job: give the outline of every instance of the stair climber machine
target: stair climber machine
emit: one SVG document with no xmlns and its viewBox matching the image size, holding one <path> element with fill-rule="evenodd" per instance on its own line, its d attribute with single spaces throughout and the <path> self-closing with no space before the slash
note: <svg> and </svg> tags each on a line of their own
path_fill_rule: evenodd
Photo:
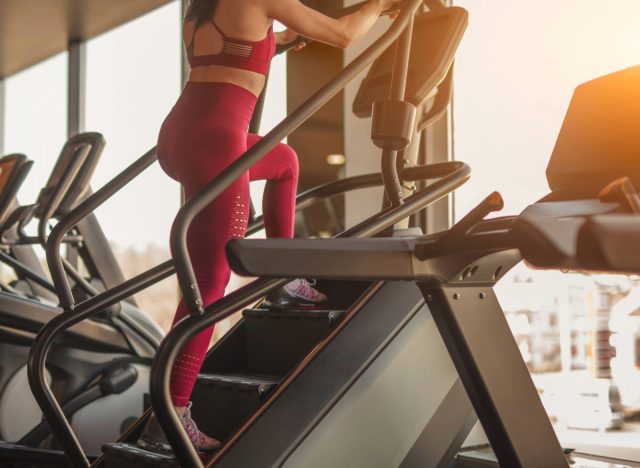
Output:
<svg viewBox="0 0 640 468">
<path fill-rule="evenodd" d="M 71 138 L 64 146 L 46 185 L 33 205 L 18 206 L 16 196 L 33 163 L 23 155 L 12 155 L 0 158 L 0 262 L 15 272 L 16 279 L 10 283 L 0 282 L 0 436 L 4 442 L 0 444 L 0 466 L 37 466 L 41 461 L 50 466 L 67 465 L 63 452 L 53 450 L 57 445 L 28 387 L 27 364 L 29 349 L 42 326 L 62 313 L 54 286 L 47 276 L 33 247 L 46 244 L 49 223 L 63 216 L 89 194 L 89 182 L 105 145 L 103 137 L 96 133 L 85 133 Z M 45 375 L 88 453 L 97 454 L 104 442 L 112 440 L 143 413 L 151 360 L 164 333 L 130 301 L 117 304 L 108 309 L 104 308 L 96 319 L 81 323 L 61 335 L 51 355 Z M 73 278 L 73 292 L 76 297 L 90 297 L 122 274 L 95 217 L 91 217 L 72 229 L 63 241 L 67 247 L 66 269 Z M 80 274 L 77 268 L 79 260 L 87 273 Z M 37 221 L 34 230 L 30 226 L 31 221 Z"/>
<path fill-rule="evenodd" d="M 492 288 L 507 271 L 523 259 L 540 268 L 639 274 L 640 255 L 635 247 L 640 241 L 640 197 L 635 187 L 640 187 L 640 134 L 636 131 L 640 115 L 640 66 L 592 80 L 576 88 L 546 172 L 551 194 L 525 209 L 519 216 L 485 219 L 488 214 L 502 209 L 502 198 L 495 191 L 449 230 L 433 235 L 402 238 L 307 240 L 234 240 L 226 247 L 231 265 L 237 273 L 265 278 L 293 278 L 303 276 L 344 281 L 369 280 L 391 285 L 416 284 L 491 445 L 458 452 L 456 467 L 485 467 L 640 466 L 640 459 L 625 461 L 621 457 L 608 458 L 598 454 L 598 448 L 585 448 L 583 454 L 562 450 Z M 355 451 L 363 449 L 362 436 L 354 421 L 360 412 L 367 418 L 398 391 L 398 380 L 391 381 L 379 400 L 375 400 L 376 385 L 385 377 L 383 370 L 377 372 L 373 361 L 344 394 L 333 394 L 323 414 L 317 414 L 277 460 L 278 466 L 321 466 L 319 460 L 330 461 L 323 466 L 358 466 L 334 455 L 348 445 Z M 340 338 L 359 317 L 346 315 L 332 341 L 323 344 L 301 370 L 297 404 L 305 408 L 344 371 L 353 357 Z M 279 404 L 290 389 L 285 388 L 246 430 L 255 436 L 237 438 L 228 450 L 241 449 L 234 460 L 247 460 L 260 450 L 258 439 L 281 440 L 274 418 L 285 419 L 293 415 Z M 368 421 L 374 426 L 383 425 L 390 429 L 375 445 L 386 445 L 388 439 L 396 436 L 394 421 L 403 417 L 406 424 L 412 423 L 399 406 L 382 418 Z M 433 383 L 413 376 L 413 384 L 425 400 L 412 410 L 419 413 L 432 393 Z M 424 446 L 433 445 L 452 422 L 447 418 L 430 432 Z M 364 410 L 349 392 L 356 386 L 368 405 Z M 423 454 L 410 466 L 434 466 Z M 380 452 L 369 466 L 392 466 L 379 462 Z M 331 366 L 314 375 L 315 370 L 332 360 Z M 379 323 L 368 321 L 366 334 Z M 375 432 L 366 427 L 366 438 Z M 171 357 L 161 346 L 160 354 Z M 276 435 L 263 433 L 270 428 Z M 407 364 L 403 371 L 412 372 Z"/>
<path fill-rule="evenodd" d="M 430 181 L 426 187 L 408 196 L 392 195 L 388 207 L 338 236 L 363 238 L 378 235 L 449 194 L 469 178 L 470 169 L 460 162 L 402 168 L 399 174 L 394 157 L 407 146 L 424 121 L 421 117 L 441 113 L 448 103 L 447 77 L 467 23 L 467 12 L 461 8 L 445 8 L 438 2 L 426 2 L 433 10 L 426 12 L 421 0 L 408 0 L 388 30 L 371 46 L 181 208 L 176 218 L 171 241 L 174 258 L 83 301 L 73 297 L 59 248 L 71 229 L 156 160 L 154 148 L 64 216 L 51 231 L 47 243 L 47 259 L 63 312 L 40 330 L 30 354 L 29 380 L 35 397 L 72 467 L 99 466 L 201 466 L 205 463 L 226 466 L 267 466 L 285 463 L 288 454 L 328 409 L 347 394 L 362 409 L 372 401 L 350 391 L 367 368 L 389 369 L 383 384 L 398 387 L 397 397 L 382 402 L 370 416 L 388 419 L 379 426 L 358 414 L 348 434 L 361 434 L 361 440 L 342 453 L 349 458 L 335 466 L 369 466 L 382 440 L 395 457 L 384 456 L 377 464 L 397 465 L 406 457 L 416 457 L 424 447 L 417 439 L 430 445 L 432 466 L 452 459 L 476 420 L 464 391 L 441 342 L 431 340 L 438 337 L 418 289 L 412 283 L 386 283 L 363 280 L 325 283 L 332 301 L 327 311 L 246 310 L 243 318 L 208 355 L 194 395 L 194 411 L 203 429 L 227 443 L 212 459 L 203 461 L 188 442 L 167 399 L 169 372 L 175 353 L 190 336 L 258 300 L 287 281 L 262 279 L 248 285 L 212 305 L 203 308 L 186 249 L 186 232 L 193 217 L 252 165 L 339 92 L 374 61 L 371 74 L 379 73 L 387 83 L 376 92 L 363 92 L 371 101 L 375 141 L 386 153 L 382 174 L 363 175 L 326 184 L 298 195 L 299 211 L 316 201 L 354 189 L 409 182 Z M 150 383 L 152 405 L 175 453 L 154 453 L 135 445 L 151 413 L 150 409 L 114 443 L 105 445 L 103 456 L 91 461 L 46 381 L 45 364 L 57 335 L 176 272 L 191 315 L 174 328 L 159 348 Z M 262 229 L 262 219 L 253 220 L 248 229 L 248 236 Z M 416 378 L 422 383 L 433 382 L 432 394 L 425 396 Z M 435 426 L 441 435 L 438 442 L 424 439 Z M 322 374 L 322 385 L 309 383 Z M 410 371 L 401 370 L 400 362 L 408 364 Z M 346 439 L 343 427 L 335 434 Z M 395 420 L 393 430 L 382 427 Z M 447 419 L 451 429 L 442 429 Z"/>
</svg>

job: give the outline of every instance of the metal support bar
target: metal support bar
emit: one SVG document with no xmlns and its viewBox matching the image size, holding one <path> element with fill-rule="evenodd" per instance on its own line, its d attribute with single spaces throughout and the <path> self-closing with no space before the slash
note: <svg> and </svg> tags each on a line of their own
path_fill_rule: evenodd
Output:
<svg viewBox="0 0 640 468">
<path fill-rule="evenodd" d="M 55 337 L 62 331 L 82 321 L 98 310 L 103 310 L 172 275 L 173 271 L 172 261 L 168 261 L 140 275 L 125 282 L 109 291 L 93 297 L 81 303 L 69 318 L 67 314 L 61 314 L 55 317 L 42 328 L 36 338 L 29 354 L 28 365 L 28 380 L 34 396 L 39 405 L 57 440 L 62 447 L 71 465 L 75 468 L 88 468 L 90 464 L 82 448 L 63 411 L 45 379 L 45 366 L 47 358 Z"/>
<path fill-rule="evenodd" d="M 6 80 L 0 77 L 0 156 L 4 154 L 5 148 L 6 116 Z"/>
<path fill-rule="evenodd" d="M 61 307 L 66 311 L 72 310 L 74 303 L 74 298 L 66 274 L 60 251 L 60 246 L 67 233 L 83 219 L 91 213 L 118 191 L 157 160 L 156 148 L 153 148 L 104 186 L 85 200 L 62 219 L 56 225 L 49 235 L 46 248 L 46 256 L 53 282 L 57 289 Z"/>
<path fill-rule="evenodd" d="M 79 40 L 69 42 L 68 51 L 68 122 L 67 131 L 69 138 L 84 131 L 85 127 L 86 93 L 86 43 Z"/>
<path fill-rule="evenodd" d="M 517 468 L 568 467 L 568 463 L 537 392 L 502 310 L 491 287 L 438 284 L 433 281 L 419 285 L 455 366 L 501 466 Z"/>
<path fill-rule="evenodd" d="M 436 202 L 449 194 L 466 182 L 470 176 L 470 168 L 464 163 L 458 170 L 454 171 L 451 175 L 444 177 L 406 199 L 402 205 L 396 207 L 392 207 L 375 215 L 369 219 L 381 218 L 385 218 L 391 213 L 395 214 L 395 220 L 394 224 L 402 220 L 416 212 Z M 349 237 L 358 232 L 362 232 L 364 237 L 366 237 L 374 234 L 367 225 L 371 220 L 366 220 L 349 229 L 343 233 L 345 237 Z M 429 193 L 431 197 L 428 203 L 424 202 L 425 193 Z M 386 226 L 387 229 L 392 226 Z"/>
<path fill-rule="evenodd" d="M 404 100 L 405 98 L 411 47 L 412 36 L 413 32 L 413 18 L 411 18 L 404 31 L 396 43 L 396 48 L 391 82 L 390 95 L 390 100 Z"/>
<path fill-rule="evenodd" d="M 397 206 L 403 203 L 404 192 L 397 169 L 397 162 L 398 152 L 394 150 L 383 149 L 381 157 L 381 166 L 385 191 L 386 199 L 391 206 Z M 382 205 L 387 207 L 387 204 Z"/>
<path fill-rule="evenodd" d="M 396 44 L 390 91 L 390 100 L 394 100 L 403 101 L 405 98 L 412 38 L 414 21 L 412 17 L 409 21 L 404 31 L 398 40 Z M 404 192 L 397 168 L 398 151 L 386 149 L 382 153 L 382 171 L 387 199 L 393 207 L 403 203 Z"/>
<path fill-rule="evenodd" d="M 46 278 L 35 272 L 26 266 L 22 263 L 18 261 L 12 256 L 0 251 L 0 261 L 6 264 L 15 270 L 20 274 L 23 275 L 37 284 L 42 287 L 52 292 L 56 293 L 55 287 Z"/>
</svg>

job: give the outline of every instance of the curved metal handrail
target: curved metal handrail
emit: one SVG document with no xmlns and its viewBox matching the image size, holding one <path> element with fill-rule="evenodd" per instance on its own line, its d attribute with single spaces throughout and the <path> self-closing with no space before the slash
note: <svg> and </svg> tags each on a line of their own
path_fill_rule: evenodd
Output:
<svg viewBox="0 0 640 468">
<path fill-rule="evenodd" d="M 167 335 L 158 349 L 151 368 L 150 383 L 150 397 L 155 414 L 181 466 L 191 468 L 202 468 L 202 463 L 187 434 L 180 422 L 171 402 L 170 387 L 170 374 L 178 354 L 191 337 L 231 315 L 240 309 L 254 302 L 272 290 L 287 283 L 289 279 L 257 279 L 205 308 L 202 315 L 189 315 L 177 324 Z M 434 182 L 406 199 L 404 204 L 390 208 L 367 219 L 336 237 L 345 237 L 366 238 L 383 231 L 410 215 L 439 200 L 450 193 L 468 180 L 471 172 L 470 167 L 463 163 L 457 163 L 457 167 L 448 175 Z"/>
<path fill-rule="evenodd" d="M 203 314 L 203 305 L 201 295 L 187 248 L 187 234 L 189 226 L 195 217 L 237 179 L 332 98 L 336 95 L 353 79 L 388 48 L 402 33 L 423 0 L 406 0 L 399 16 L 383 35 L 332 79 L 268 133 L 258 142 L 232 163 L 183 206 L 176 216 L 171 232 L 171 246 L 179 284 L 188 310 L 193 314 Z"/>
<path fill-rule="evenodd" d="M 61 307 L 66 311 L 73 309 L 74 300 L 70 285 L 65 274 L 65 270 L 59 248 L 65 236 L 73 227 L 107 200 L 115 191 L 128 183 L 157 160 L 156 148 L 152 148 L 128 168 L 122 172 L 85 200 L 58 222 L 49 235 L 46 250 L 46 258 L 54 284 L 58 292 Z"/>
<path fill-rule="evenodd" d="M 30 385 L 38 403 L 73 466 L 87 467 L 89 462 L 44 377 L 44 371 L 48 353 L 57 334 L 103 309 L 171 275 L 176 262 L 168 261 L 76 306 L 66 275 L 59 249 L 66 233 L 82 219 L 109 198 L 118 188 L 127 184 L 157 159 L 154 148 L 77 207 L 61 220 L 51 232 L 47 246 L 47 258 L 55 285 L 58 290 L 61 304 L 66 312 L 50 322 L 41 330 L 29 355 L 28 372 Z M 191 311 L 203 314 L 204 310 L 198 302 L 200 293 L 193 278 L 193 271 L 186 249 L 186 232 L 195 215 L 230 185 L 237 178 L 334 96 L 361 71 L 383 53 L 400 35 L 423 0 L 405 0 L 401 14 L 388 31 L 333 79 L 224 171 L 181 209 L 176 218 L 171 238 L 174 253 L 178 251 L 178 277 L 187 305 L 191 304 Z M 399 207 L 396 217 L 401 212 L 408 217 L 410 203 Z M 264 288 L 258 288 L 257 295 Z"/>
<path fill-rule="evenodd" d="M 65 271 L 64 262 L 60 253 L 60 246 L 69 230 L 108 199 L 118 188 L 124 186 L 156 160 L 155 147 L 128 168 L 75 208 L 58 223 L 50 233 L 46 248 L 47 261 L 60 303 L 65 313 L 58 315 L 44 326 L 39 332 L 29 353 L 28 366 L 28 379 L 33 395 L 72 465 L 76 467 L 88 467 L 90 464 L 60 406 L 45 379 L 45 368 L 47 357 L 55 338 L 58 334 L 83 320 L 92 314 L 111 306 L 147 287 L 173 274 L 173 263 L 170 261 L 129 280 L 114 288 L 91 298 L 79 304 L 75 310 L 74 298 Z"/>
<path fill-rule="evenodd" d="M 300 194 L 296 198 L 296 212 L 301 211 L 309 207 L 318 201 L 342 194 L 354 190 L 377 187 L 383 185 L 383 178 L 381 173 L 369 173 L 337 180 L 314 187 Z M 462 167 L 464 163 L 457 161 L 449 161 L 451 162 L 437 163 L 421 166 L 408 167 L 403 170 L 403 179 L 410 182 L 422 181 L 442 178 Z M 262 215 L 255 218 L 255 221 L 247 229 L 247 236 L 252 235 L 264 227 L 264 220 Z"/>
<path fill-rule="evenodd" d="M 86 301 L 76 304 L 72 303 L 69 309 L 54 322 L 45 325 L 36 340 L 40 344 L 32 351 L 30 384 L 33 392 L 48 421 L 53 421 L 53 431 L 64 448 L 76 444 L 70 434 L 72 430 L 47 387 L 43 378 L 45 365 L 50 347 L 57 335 L 81 321 L 89 318 L 123 299 L 127 293 L 133 294 L 175 273 L 173 262 L 169 260 L 123 283 L 126 294 L 119 293 L 119 288 L 109 289 Z M 111 184 L 96 192 L 59 222 L 47 246 L 51 264 L 63 264 L 64 260 L 60 259 L 59 240 L 65 238 L 66 234 L 76 223 L 132 180 L 155 160 L 155 150 L 151 150 L 122 172 Z M 297 197 L 296 211 L 302 210 L 321 199 L 355 190 L 382 185 L 382 176 L 379 172 L 351 177 L 327 183 L 304 192 Z M 425 180 L 442 178 L 463 167 L 463 162 L 448 162 L 407 168 L 405 174 L 406 180 Z M 258 218 L 247 228 L 247 235 L 251 235 L 264 227 L 263 218 Z M 65 284 L 64 270 L 58 268 L 52 275 L 57 284 Z M 74 454 L 79 463 L 81 451 Z"/>
</svg>

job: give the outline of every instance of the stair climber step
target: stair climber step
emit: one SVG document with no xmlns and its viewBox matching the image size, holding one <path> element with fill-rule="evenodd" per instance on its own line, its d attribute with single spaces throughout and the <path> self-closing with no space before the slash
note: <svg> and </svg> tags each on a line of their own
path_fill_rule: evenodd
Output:
<svg viewBox="0 0 640 468">
<path fill-rule="evenodd" d="M 103 446 L 104 460 L 104 468 L 133 468 L 144 467 L 175 468 L 180 465 L 172 454 L 168 454 L 146 450 L 133 444 L 121 443 L 110 443 Z"/>
<path fill-rule="evenodd" d="M 345 310 L 285 310 L 249 309 L 242 312 L 245 320 L 245 338 L 248 370 L 252 373 L 284 376 L 292 370 L 330 331 L 340 320 L 344 316 Z"/>
<path fill-rule="evenodd" d="M 223 373 L 225 374 L 199 374 L 192 396 L 193 405 L 192 414 L 200 430 L 210 436 L 222 441 L 230 437 L 250 416 L 254 414 L 268 395 L 278 386 L 280 379 L 276 376 Z"/>
</svg>

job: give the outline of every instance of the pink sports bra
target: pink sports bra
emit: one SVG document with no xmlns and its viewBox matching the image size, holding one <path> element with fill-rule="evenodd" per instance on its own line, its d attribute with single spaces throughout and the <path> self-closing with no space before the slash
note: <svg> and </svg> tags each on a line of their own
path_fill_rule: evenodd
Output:
<svg viewBox="0 0 640 468">
<path fill-rule="evenodd" d="M 275 54 L 276 44 L 272 25 L 265 38 L 259 41 L 250 41 L 228 37 L 218 26 L 212 18 L 211 23 L 215 28 L 223 37 L 223 47 L 221 53 L 195 56 L 193 51 L 196 28 L 192 35 L 191 41 L 187 48 L 187 57 L 191 68 L 215 65 L 223 66 L 245 70 L 262 74 L 266 76 L 269 70 L 271 60 Z"/>
</svg>

